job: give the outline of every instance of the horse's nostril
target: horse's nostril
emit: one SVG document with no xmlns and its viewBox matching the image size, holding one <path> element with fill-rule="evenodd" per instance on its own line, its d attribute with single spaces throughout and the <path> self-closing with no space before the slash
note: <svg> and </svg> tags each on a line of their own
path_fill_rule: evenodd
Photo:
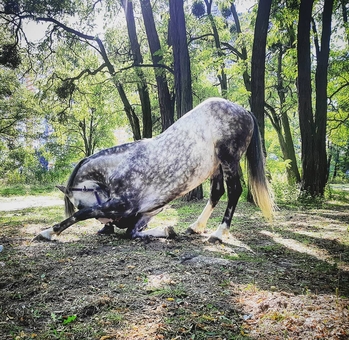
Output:
<svg viewBox="0 0 349 340">
<path fill-rule="evenodd" d="M 80 210 L 84 208 L 85 206 L 82 204 L 80 202 L 77 206 L 77 209 Z"/>
</svg>

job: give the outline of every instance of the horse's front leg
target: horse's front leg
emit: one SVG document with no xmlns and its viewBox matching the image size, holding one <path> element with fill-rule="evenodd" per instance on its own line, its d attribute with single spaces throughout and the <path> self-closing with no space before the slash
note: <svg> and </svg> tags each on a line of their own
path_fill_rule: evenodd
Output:
<svg viewBox="0 0 349 340">
<path fill-rule="evenodd" d="M 126 204 L 119 199 L 114 199 L 96 206 L 84 208 L 76 212 L 70 217 L 52 227 L 45 230 L 35 237 L 34 240 L 41 240 L 43 239 L 50 240 L 54 234 L 58 235 L 66 229 L 72 225 L 80 221 L 85 220 L 92 218 L 109 218 L 114 220 L 119 217 L 123 217 L 130 209 L 128 209 Z"/>
</svg>

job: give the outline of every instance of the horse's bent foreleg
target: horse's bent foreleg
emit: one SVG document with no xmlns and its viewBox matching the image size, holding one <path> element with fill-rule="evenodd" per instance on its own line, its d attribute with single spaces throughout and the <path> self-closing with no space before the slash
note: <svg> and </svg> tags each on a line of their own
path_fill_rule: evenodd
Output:
<svg viewBox="0 0 349 340">
<path fill-rule="evenodd" d="M 224 187 L 223 178 L 223 174 L 221 166 L 220 166 L 211 178 L 210 186 L 211 186 L 210 198 L 206 205 L 204 209 L 196 221 L 187 229 L 186 233 L 192 234 L 193 233 L 199 233 L 203 232 L 206 227 L 208 219 L 211 215 L 214 208 L 217 204 L 219 200 L 225 192 Z"/>
<path fill-rule="evenodd" d="M 53 234 L 58 235 L 66 229 L 72 225 L 80 221 L 85 220 L 92 218 L 101 218 L 116 219 L 119 217 L 123 217 L 125 213 L 126 207 L 125 203 L 120 201 L 119 199 L 113 199 L 100 205 L 84 208 L 76 212 L 70 217 L 59 223 L 50 228 L 43 231 L 36 237 L 33 239 L 44 239 L 51 240 Z"/>
<path fill-rule="evenodd" d="M 237 173 L 233 175 L 227 175 L 226 179 L 228 199 L 228 203 L 222 222 L 215 232 L 211 234 L 208 240 L 210 242 L 215 242 L 217 241 L 222 242 L 223 235 L 230 229 L 231 222 L 237 203 L 242 192 L 242 188 L 238 174 Z"/>
</svg>

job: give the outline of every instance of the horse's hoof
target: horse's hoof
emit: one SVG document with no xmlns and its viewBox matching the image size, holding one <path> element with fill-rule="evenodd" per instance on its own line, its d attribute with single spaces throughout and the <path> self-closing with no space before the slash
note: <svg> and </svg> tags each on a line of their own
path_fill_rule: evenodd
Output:
<svg viewBox="0 0 349 340">
<path fill-rule="evenodd" d="M 176 238 L 177 235 L 173 227 L 172 226 L 168 226 L 170 227 L 167 227 L 167 237 L 168 239 L 172 239 Z"/>
<path fill-rule="evenodd" d="M 33 238 L 32 241 L 32 242 L 35 241 L 42 241 L 49 242 L 53 240 L 51 238 L 47 238 L 47 237 L 41 234 L 39 234 Z"/>
<path fill-rule="evenodd" d="M 101 230 L 97 231 L 97 234 L 100 235 L 109 235 L 114 234 L 114 227 L 115 226 L 106 224 Z"/>
<path fill-rule="evenodd" d="M 207 242 L 214 244 L 218 243 L 221 244 L 223 243 L 221 239 L 217 237 L 213 236 L 210 236 L 207 240 Z"/>
<path fill-rule="evenodd" d="M 189 226 L 185 232 L 185 234 L 189 235 L 193 235 L 198 233 L 196 232 L 190 227 Z"/>
</svg>

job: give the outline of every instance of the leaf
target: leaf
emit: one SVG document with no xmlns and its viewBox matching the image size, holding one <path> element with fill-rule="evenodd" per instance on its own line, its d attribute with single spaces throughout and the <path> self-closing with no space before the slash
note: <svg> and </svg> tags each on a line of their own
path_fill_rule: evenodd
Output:
<svg viewBox="0 0 349 340">
<path fill-rule="evenodd" d="M 77 317 L 77 315 L 73 315 L 69 316 L 66 316 L 63 321 L 63 324 L 66 325 L 75 321 Z"/>
</svg>

